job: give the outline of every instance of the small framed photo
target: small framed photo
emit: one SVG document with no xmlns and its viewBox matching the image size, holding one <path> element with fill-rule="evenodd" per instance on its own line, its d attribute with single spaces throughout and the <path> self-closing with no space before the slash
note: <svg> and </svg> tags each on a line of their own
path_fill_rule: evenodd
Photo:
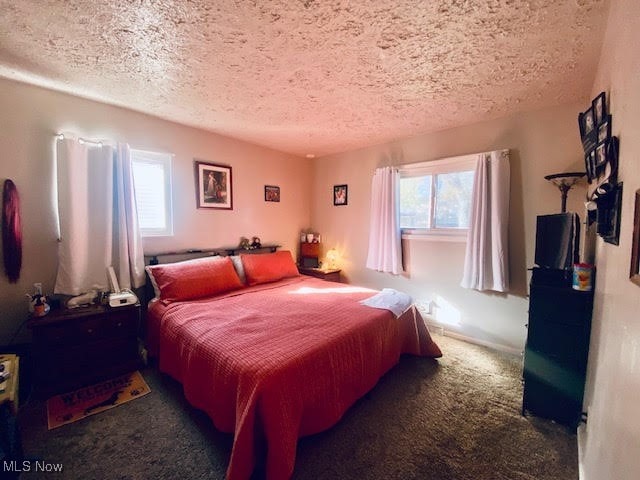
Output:
<svg viewBox="0 0 640 480">
<path fill-rule="evenodd" d="M 640 188 L 635 193 L 635 204 L 633 229 L 632 246 L 630 273 L 630 280 L 640 287 Z"/>
<path fill-rule="evenodd" d="M 345 185 L 334 185 L 333 190 L 333 202 L 334 206 L 340 206 L 348 204 L 348 185 L 344 184 Z"/>
<path fill-rule="evenodd" d="M 595 127 L 593 105 L 583 114 L 582 118 L 581 133 L 584 138 L 593 132 Z"/>
<path fill-rule="evenodd" d="M 196 192 L 197 208 L 222 209 L 233 209 L 232 196 L 232 168 L 228 166 L 215 164 L 198 160 L 195 160 Z"/>
<path fill-rule="evenodd" d="M 595 157 L 595 149 L 589 153 L 585 154 L 585 171 L 586 169 L 588 183 L 590 183 L 596 178 Z"/>
<path fill-rule="evenodd" d="M 604 121 L 598 125 L 598 132 L 597 139 L 599 143 L 611 137 L 611 115 L 607 115 Z"/>
<path fill-rule="evenodd" d="M 264 198 L 265 202 L 280 202 L 280 187 L 278 186 L 264 185 Z"/>
<path fill-rule="evenodd" d="M 597 131 L 594 122 L 593 111 L 593 107 L 591 107 L 585 112 L 579 114 L 578 120 L 582 144 L 585 154 L 590 153 L 595 147 L 597 143 Z"/>
<path fill-rule="evenodd" d="M 601 92 L 592 102 L 593 115 L 594 125 L 599 125 L 606 120 L 607 116 L 605 97 L 605 92 Z"/>
<path fill-rule="evenodd" d="M 597 169 L 599 169 L 607 163 L 608 140 L 605 140 L 597 145 L 595 149 L 595 165 Z"/>
</svg>

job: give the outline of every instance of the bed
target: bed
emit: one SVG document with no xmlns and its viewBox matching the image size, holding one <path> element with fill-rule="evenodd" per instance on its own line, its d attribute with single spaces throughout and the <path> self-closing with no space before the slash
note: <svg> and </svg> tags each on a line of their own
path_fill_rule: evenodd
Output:
<svg viewBox="0 0 640 480">
<path fill-rule="evenodd" d="M 397 318 L 391 311 L 367 306 L 359 302 L 374 295 L 376 291 L 299 275 L 289 252 L 282 251 L 271 254 L 200 260 L 148 268 L 159 299 L 150 303 L 147 314 L 147 342 L 150 355 L 157 357 L 160 370 L 182 383 L 185 396 L 191 405 L 206 412 L 218 430 L 235 434 L 226 478 L 233 480 L 250 478 L 259 457 L 264 463 L 266 479 L 286 479 L 293 473 L 298 438 L 325 430 L 334 425 L 354 402 L 374 387 L 378 380 L 398 362 L 402 353 L 439 358 L 441 352 L 430 336 L 417 310 L 411 306 Z"/>
</svg>

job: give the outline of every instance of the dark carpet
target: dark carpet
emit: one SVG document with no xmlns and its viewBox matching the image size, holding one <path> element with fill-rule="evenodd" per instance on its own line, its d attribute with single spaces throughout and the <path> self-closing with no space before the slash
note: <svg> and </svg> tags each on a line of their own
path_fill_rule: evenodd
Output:
<svg viewBox="0 0 640 480">
<path fill-rule="evenodd" d="M 435 339 L 445 353 L 442 359 L 436 360 L 407 356 L 379 382 L 375 388 L 352 407 L 338 424 L 326 432 L 299 440 L 294 479 L 384 479 L 557 480 L 578 478 L 576 436 L 564 428 L 548 421 L 521 415 L 521 359 L 436 334 Z M 217 432 L 206 415 L 190 407 L 184 399 L 180 385 L 150 367 L 141 371 L 153 391 L 148 396 L 52 431 L 47 431 L 44 402 L 32 400 L 19 411 L 25 458 L 64 465 L 62 473 L 23 473 L 22 478 L 28 480 L 40 478 L 91 479 L 222 479 L 229 459 L 232 436 Z"/>
</svg>

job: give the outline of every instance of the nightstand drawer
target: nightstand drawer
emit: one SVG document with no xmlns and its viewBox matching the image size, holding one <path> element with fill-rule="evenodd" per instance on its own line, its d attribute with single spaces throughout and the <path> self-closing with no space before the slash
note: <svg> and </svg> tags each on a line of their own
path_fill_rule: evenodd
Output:
<svg viewBox="0 0 640 480">
<path fill-rule="evenodd" d="M 115 315 L 109 316 L 98 315 L 74 320 L 62 324 L 53 324 L 44 326 L 34 330 L 34 342 L 39 343 L 43 343 L 51 346 L 56 345 L 72 345 L 80 343 L 85 343 L 100 339 L 135 335 L 137 330 L 137 321 L 125 315 Z"/>
</svg>

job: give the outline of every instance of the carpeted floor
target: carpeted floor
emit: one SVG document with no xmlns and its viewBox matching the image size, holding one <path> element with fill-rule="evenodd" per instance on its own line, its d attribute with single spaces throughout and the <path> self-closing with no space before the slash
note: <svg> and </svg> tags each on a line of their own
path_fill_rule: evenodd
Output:
<svg viewBox="0 0 640 480">
<path fill-rule="evenodd" d="M 520 359 L 447 337 L 435 335 L 445 355 L 440 360 L 406 357 L 378 383 L 375 388 L 352 407 L 338 424 L 328 431 L 299 440 L 294 479 L 389 479 L 558 480 L 578 478 L 576 436 L 550 421 L 520 416 L 521 400 Z M 229 459 L 232 437 L 215 430 L 206 415 L 189 407 L 183 397 L 180 385 L 151 368 L 141 371 L 153 391 L 148 396 L 52 431 L 47 431 L 44 402 L 33 400 L 21 409 L 20 416 L 25 456 L 31 459 L 63 464 L 63 473 L 24 473 L 22 479 L 53 478 L 80 479 L 222 479 Z"/>
</svg>

